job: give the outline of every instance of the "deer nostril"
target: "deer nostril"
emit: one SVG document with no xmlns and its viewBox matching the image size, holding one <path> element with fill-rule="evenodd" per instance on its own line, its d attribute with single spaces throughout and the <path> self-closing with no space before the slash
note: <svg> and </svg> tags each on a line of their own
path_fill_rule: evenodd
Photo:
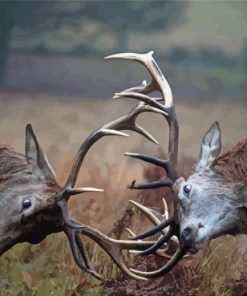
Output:
<svg viewBox="0 0 247 296">
<path fill-rule="evenodd" d="M 186 227 L 182 232 L 182 238 L 186 241 L 190 240 L 191 239 L 192 229 L 191 227 Z"/>
<path fill-rule="evenodd" d="M 198 224 L 198 228 L 204 228 L 204 226 L 201 222 Z"/>
</svg>

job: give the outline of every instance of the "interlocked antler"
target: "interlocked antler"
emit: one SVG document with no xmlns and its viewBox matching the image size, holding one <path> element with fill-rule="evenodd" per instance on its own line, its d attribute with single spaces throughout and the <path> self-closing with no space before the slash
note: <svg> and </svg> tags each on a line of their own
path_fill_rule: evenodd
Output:
<svg viewBox="0 0 247 296">
<path fill-rule="evenodd" d="M 147 68 L 152 78 L 151 82 L 147 84 L 145 81 L 141 86 L 131 88 L 119 93 L 115 94 L 114 98 L 123 98 L 127 97 L 139 100 L 152 107 L 163 111 L 162 115 L 163 115 L 167 122 L 169 127 L 169 136 L 168 159 L 164 160 L 135 153 L 126 153 L 127 156 L 143 160 L 163 168 L 166 173 L 166 179 L 149 183 L 136 185 L 135 181 L 128 187 L 132 189 L 149 189 L 163 187 L 168 187 L 172 188 L 173 185 L 178 178 L 177 169 L 178 145 L 179 129 L 173 104 L 173 98 L 171 89 L 169 85 L 152 56 L 154 52 L 150 52 L 146 54 L 125 53 L 108 56 L 106 59 L 114 59 L 133 60 L 142 64 Z M 134 237 L 134 240 L 143 239 L 158 232 L 167 227 L 169 227 L 168 231 L 158 239 L 154 245 L 141 253 L 146 255 L 148 254 L 155 253 L 162 245 L 170 240 L 172 236 L 176 236 L 179 240 L 179 226 L 175 220 L 175 218 L 171 218 L 161 222 L 161 223 L 149 231 Z M 136 270 L 131 270 L 135 273 L 146 277 L 157 277 L 169 272 L 184 255 L 186 252 L 185 248 L 179 247 L 174 255 L 168 263 L 160 269 L 152 272 L 143 272 Z M 161 95 L 161 99 L 153 98 L 147 95 L 154 91 L 158 91 Z M 160 101 L 164 101 L 163 105 Z"/>
<path fill-rule="evenodd" d="M 68 237 L 70 242 L 73 256 L 78 266 L 83 270 L 91 274 L 97 278 L 102 280 L 102 277 L 95 271 L 93 266 L 90 260 L 86 250 L 81 239 L 81 234 L 88 236 L 92 239 L 105 250 L 105 251 L 113 260 L 121 270 L 123 272 L 131 278 L 138 280 L 145 280 L 145 277 L 139 276 L 135 273 L 131 272 L 126 265 L 123 259 L 122 255 L 122 251 L 125 250 L 137 249 L 142 250 L 153 245 L 154 241 L 142 241 L 122 240 L 118 240 L 110 238 L 103 234 L 97 230 L 89 226 L 80 224 L 76 222 L 70 221 L 75 226 L 71 226 L 66 225 L 64 230 Z"/>
<path fill-rule="evenodd" d="M 153 232 L 154 231 L 150 231 L 149 236 L 153 235 L 159 231 L 165 236 L 167 236 L 169 232 L 166 228 L 162 227 L 159 226 L 162 225 L 167 222 L 165 221 L 170 221 L 171 219 L 169 215 L 167 204 L 164 198 L 162 198 L 163 203 L 164 207 L 164 214 L 160 214 L 160 213 L 154 210 L 144 206 L 136 202 L 137 201 L 130 200 L 130 202 L 134 205 L 146 215 L 146 216 L 150 221 L 152 223 L 157 226 L 150 230 L 157 229 L 157 231 Z M 177 238 L 173 236 L 172 236 L 168 242 L 168 244 L 165 243 L 165 249 L 158 249 L 154 251 L 155 254 L 164 257 L 168 259 L 171 259 L 171 251 L 178 248 L 179 243 Z M 140 235 L 136 236 L 131 230 L 127 228 L 127 230 L 130 234 L 132 240 L 138 238 L 138 240 L 142 239 L 142 235 Z M 139 253 L 141 252 L 134 250 L 129 251 L 132 253 Z"/>
<path fill-rule="evenodd" d="M 136 279 L 140 279 L 141 277 L 129 271 L 124 262 L 120 254 L 123 249 L 146 249 L 149 245 L 149 247 L 155 242 L 147 242 L 119 241 L 106 237 L 106 236 L 90 227 L 70 220 L 68 210 L 68 203 L 70 196 L 86 192 L 98 192 L 103 190 L 95 188 L 74 188 L 75 184 L 84 158 L 91 146 L 102 137 L 108 135 L 129 136 L 119 130 L 129 130 L 134 131 L 144 136 L 154 143 L 157 143 L 156 139 L 149 133 L 135 122 L 137 115 L 143 112 L 154 112 L 164 114 L 164 111 L 140 102 L 126 115 L 105 125 L 88 136 L 88 138 L 82 143 L 74 160 L 72 168 L 67 181 L 59 193 L 57 193 L 55 197 L 57 205 L 61 211 L 61 225 L 69 240 L 71 247 L 73 256 L 78 266 L 85 271 L 100 279 L 101 277 L 94 269 L 90 261 L 86 250 L 80 237 L 80 233 L 89 236 L 99 244 L 113 259 L 123 272 L 124 272 L 129 276 Z"/>
</svg>

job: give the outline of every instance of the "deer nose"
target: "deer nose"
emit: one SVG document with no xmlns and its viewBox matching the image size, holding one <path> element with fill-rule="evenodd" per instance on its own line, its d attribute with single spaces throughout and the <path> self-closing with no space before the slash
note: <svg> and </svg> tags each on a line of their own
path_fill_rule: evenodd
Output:
<svg viewBox="0 0 247 296">
<path fill-rule="evenodd" d="M 195 241 L 195 237 L 197 232 L 197 228 L 193 225 L 190 225 L 183 229 L 180 235 L 180 244 L 184 247 L 188 248 L 189 249 L 194 248 Z"/>
</svg>

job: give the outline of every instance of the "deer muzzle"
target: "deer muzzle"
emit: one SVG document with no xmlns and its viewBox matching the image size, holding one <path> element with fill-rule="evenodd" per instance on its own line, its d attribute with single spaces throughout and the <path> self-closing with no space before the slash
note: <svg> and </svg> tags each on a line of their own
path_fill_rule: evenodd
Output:
<svg viewBox="0 0 247 296">
<path fill-rule="evenodd" d="M 180 243 L 182 247 L 183 248 L 187 249 L 191 254 L 193 254 L 197 253 L 198 249 L 197 251 L 195 244 L 195 239 L 198 231 L 198 227 L 194 225 L 189 225 L 182 230 L 180 234 Z"/>
</svg>

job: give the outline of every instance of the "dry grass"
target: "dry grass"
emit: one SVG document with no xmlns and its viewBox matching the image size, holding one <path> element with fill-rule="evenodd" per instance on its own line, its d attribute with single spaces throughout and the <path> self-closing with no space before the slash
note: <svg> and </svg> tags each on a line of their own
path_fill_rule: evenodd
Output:
<svg viewBox="0 0 247 296">
<path fill-rule="evenodd" d="M 182 263 L 166 277 L 145 284 L 127 279 L 113 267 L 112 263 L 97 249 L 91 248 L 98 265 L 105 264 L 103 273 L 114 278 L 103 285 L 81 272 L 75 265 L 71 257 L 68 242 L 63 234 L 57 234 L 49 237 L 39 245 L 33 246 L 23 244 L 17 246 L 0 258 L 0 295 L 130 295 L 238 295 L 247 290 L 246 276 L 244 272 L 247 266 L 246 257 L 246 238 L 223 238 L 212 243 L 205 251 Z M 91 131 L 128 111 L 134 102 L 106 100 L 81 100 L 74 98 L 61 98 L 42 96 L 31 96 L 0 93 L 0 138 L 11 144 L 19 151 L 24 151 L 24 129 L 27 122 L 32 123 L 42 145 L 53 165 L 61 182 L 65 180 L 79 144 Z M 124 151 L 136 151 L 156 155 L 160 148 L 131 133 L 131 139 L 122 139 L 104 138 L 92 148 L 83 165 L 78 184 L 85 186 L 93 186 L 106 189 L 104 193 L 96 195 L 90 194 L 75 198 L 70 205 L 72 215 L 77 219 L 106 233 L 112 229 L 114 224 L 123 214 L 128 205 L 129 199 L 138 199 L 147 206 L 159 207 L 161 198 L 165 195 L 171 198 L 167 191 L 142 192 L 138 194 L 132 191 L 127 190 L 126 186 L 134 179 L 154 179 L 160 177 L 161 171 L 150 169 L 146 170 L 147 166 L 139 162 L 130 161 L 123 157 Z M 198 154 L 200 139 L 213 120 L 218 120 L 222 126 L 224 147 L 229 147 L 246 136 L 247 117 L 245 105 L 233 105 L 225 100 L 214 104 L 202 104 L 195 106 L 178 104 L 177 111 L 181 128 L 180 151 L 183 156 L 181 160 L 181 168 L 186 176 L 192 165 L 191 158 Z M 166 147 L 166 131 L 157 115 L 141 115 L 140 122 L 160 140 L 160 147 Z M 113 228 L 120 234 L 124 234 L 124 226 L 131 225 L 147 227 L 145 220 L 132 209 Z M 134 266 L 144 268 L 146 264 L 153 268 L 163 262 L 155 258 L 141 259 L 132 259 Z"/>
</svg>

